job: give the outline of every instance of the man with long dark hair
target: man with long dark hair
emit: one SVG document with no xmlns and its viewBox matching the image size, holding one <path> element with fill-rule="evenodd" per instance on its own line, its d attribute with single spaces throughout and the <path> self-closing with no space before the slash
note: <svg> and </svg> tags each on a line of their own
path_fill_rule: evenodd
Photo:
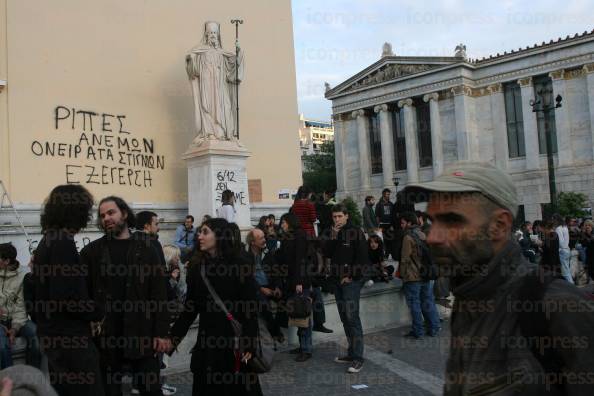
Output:
<svg viewBox="0 0 594 396">
<path fill-rule="evenodd" d="M 124 366 L 128 365 L 136 378 L 141 395 L 162 395 L 158 372 L 160 368 L 156 353 L 165 352 L 166 344 L 164 339 L 168 331 L 170 317 L 168 312 L 165 270 L 155 250 L 147 240 L 131 234 L 130 230 L 135 224 L 134 214 L 126 202 L 119 197 L 111 196 L 100 201 L 98 212 L 98 226 L 106 233 L 103 237 L 87 245 L 81 252 L 81 259 L 89 268 L 93 285 L 92 295 L 95 300 L 106 312 L 104 319 L 98 328 L 100 332 L 99 345 L 105 392 L 109 396 L 121 395 L 121 382 Z"/>
<path fill-rule="evenodd" d="M 91 323 L 100 321 L 103 316 L 102 309 L 95 304 L 90 291 L 91 285 L 88 268 L 81 263 L 73 236 L 88 225 L 94 200 L 92 195 L 81 185 L 61 185 L 53 189 L 44 204 L 41 219 L 42 231 L 44 235 L 35 252 L 35 261 L 32 278 L 34 289 L 33 310 L 42 347 L 47 357 L 51 383 L 61 396 L 103 396 L 103 389 L 99 364 L 99 353 L 92 340 Z"/>
</svg>

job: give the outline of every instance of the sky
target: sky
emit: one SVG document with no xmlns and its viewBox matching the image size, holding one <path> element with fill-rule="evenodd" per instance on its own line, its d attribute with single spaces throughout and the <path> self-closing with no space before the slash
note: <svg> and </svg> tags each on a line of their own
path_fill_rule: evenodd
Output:
<svg viewBox="0 0 594 396">
<path fill-rule="evenodd" d="M 453 56 L 457 45 L 461 43 L 466 44 L 468 58 L 479 58 L 558 38 L 594 30 L 594 0 L 540 0 L 536 1 L 516 0 L 487 1 L 447 0 L 292 0 L 293 20 L 299 112 L 312 119 L 329 120 L 331 115 L 331 102 L 324 98 L 324 81 L 334 87 L 380 59 L 383 42 L 390 42 L 396 56 Z"/>
</svg>

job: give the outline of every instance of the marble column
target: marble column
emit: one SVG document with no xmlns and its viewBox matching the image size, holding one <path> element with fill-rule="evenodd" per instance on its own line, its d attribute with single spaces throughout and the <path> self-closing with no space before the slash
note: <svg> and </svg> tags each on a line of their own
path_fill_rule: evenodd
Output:
<svg viewBox="0 0 594 396">
<path fill-rule="evenodd" d="M 590 127 L 592 139 L 592 157 L 594 160 L 594 63 L 584 65 L 583 69 L 586 76 L 587 85 L 589 113 Z"/>
<path fill-rule="evenodd" d="M 540 169 L 540 163 L 539 140 L 537 120 L 536 113 L 532 111 L 532 107 L 530 105 L 530 101 L 534 99 L 534 90 L 532 81 L 532 77 L 528 77 L 517 80 L 521 88 L 522 108 L 525 146 L 526 170 L 536 170 Z"/>
<path fill-rule="evenodd" d="M 433 176 L 434 178 L 443 172 L 444 165 L 443 150 L 442 137 L 441 124 L 438 99 L 439 101 L 439 94 L 435 92 L 436 93 L 426 94 L 423 98 L 424 102 L 429 103 L 430 109 L 430 123 L 431 133 L 433 168 Z"/>
<path fill-rule="evenodd" d="M 345 180 L 344 153 L 345 147 L 344 143 L 345 135 L 345 124 L 344 117 L 340 114 L 333 114 L 334 124 L 334 135 L 335 157 L 337 192 L 341 193 L 345 191 Z"/>
<path fill-rule="evenodd" d="M 489 93 L 490 91 L 492 121 L 494 138 L 495 162 L 496 166 L 503 170 L 507 169 L 509 155 L 509 151 L 507 131 L 507 123 L 505 107 L 505 101 L 503 89 L 503 85 L 500 83 L 496 83 L 488 86 Z"/>
<path fill-rule="evenodd" d="M 358 137 L 359 160 L 360 172 L 360 190 L 366 190 L 370 188 L 371 167 L 370 162 L 371 154 L 369 144 L 368 119 L 363 109 L 352 111 L 352 116 L 356 121 Z"/>
<path fill-rule="evenodd" d="M 418 152 L 416 117 L 412 99 L 408 98 L 399 101 L 397 106 L 403 110 L 405 139 L 407 160 L 407 183 L 414 183 L 419 181 L 418 174 L 419 163 Z"/>
<path fill-rule="evenodd" d="M 472 114 L 474 104 L 471 97 L 472 91 L 470 87 L 464 85 L 460 85 L 451 89 L 451 91 L 454 96 L 455 119 L 458 159 L 461 160 L 479 160 L 479 149 L 473 123 Z"/>
<path fill-rule="evenodd" d="M 383 104 L 381 105 L 375 106 L 374 110 L 379 116 L 381 136 L 382 163 L 383 181 L 383 187 L 387 189 L 394 185 L 392 180 L 394 169 L 394 149 L 391 124 L 390 115 L 387 104 Z"/>
<path fill-rule="evenodd" d="M 573 151 L 571 141 L 571 131 L 569 111 L 568 101 L 567 103 L 565 72 L 563 69 L 548 73 L 552 80 L 553 91 L 551 101 L 551 105 L 555 105 L 555 98 L 560 94 L 564 100 L 561 107 L 551 110 L 555 112 L 555 119 L 556 133 L 558 148 L 558 167 L 569 166 L 573 163 Z"/>
</svg>

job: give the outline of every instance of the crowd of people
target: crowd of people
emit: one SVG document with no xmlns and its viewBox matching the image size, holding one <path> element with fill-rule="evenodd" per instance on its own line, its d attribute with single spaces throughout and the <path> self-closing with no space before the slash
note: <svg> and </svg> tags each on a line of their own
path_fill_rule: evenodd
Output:
<svg viewBox="0 0 594 396">
<path fill-rule="evenodd" d="M 523 389 L 523 394 L 538 395 L 551 384 L 537 381 L 529 385 L 508 375 L 510 369 L 527 369 L 529 374 L 555 375 L 554 394 L 587 394 L 583 383 L 573 384 L 565 375 L 581 367 L 592 368 L 592 343 L 581 349 L 561 348 L 557 342 L 514 349 L 518 356 L 510 355 L 509 341 L 518 337 L 594 337 L 592 312 L 577 314 L 558 310 L 541 315 L 533 310 L 512 310 L 514 301 L 582 302 L 586 295 L 574 287 L 570 264 L 571 250 L 575 249 L 591 277 L 594 257 L 592 222 L 554 216 L 548 221 L 522 224 L 519 231 L 511 232 L 518 205 L 514 186 L 508 176 L 492 166 L 474 166 L 443 175 L 433 182 L 408 186 L 391 201 L 391 190 L 385 189 L 377 204 L 371 195 L 365 198 L 362 227 L 354 224 L 347 206 L 336 201 L 331 190 L 316 200 L 305 186 L 300 187 L 289 212 L 282 215 L 277 225 L 275 215 L 263 216 L 243 240 L 235 219 L 233 192 L 226 191 L 216 218 L 205 215 L 197 227 L 191 214 L 177 228 L 172 243 L 163 245 L 159 242 L 159 215 L 149 211 L 135 213 L 121 197 L 109 196 L 98 201 L 97 225 L 104 235 L 78 251 L 73 237 L 88 226 L 95 202 L 93 196 L 81 185 L 61 185 L 52 190 L 44 204 L 40 220 L 44 235 L 31 259 L 29 274 L 19 270 L 16 249 L 10 244 L 0 244 L 0 362 L 2 370 L 12 365 L 11 347 L 16 336 L 26 340 L 26 364 L 39 368 L 44 355 L 47 359 L 50 382 L 59 395 L 122 395 L 122 377 L 132 376 L 133 393 L 145 395 L 171 395 L 177 391 L 160 377 L 168 356 L 175 352 L 198 316 L 198 329 L 189 367 L 193 375 L 193 394 L 262 395 L 255 363 L 262 353 L 261 320 L 275 345 L 286 343 L 289 327 L 297 327 L 299 347 L 290 351 L 298 364 L 310 360 L 314 353 L 313 332 L 333 333 L 325 324 L 324 292 L 333 293 L 349 349 L 335 357 L 336 364 L 345 364 L 347 373 L 360 373 L 364 364 L 364 334 L 360 316 L 360 298 L 363 287 L 399 278 L 412 321 L 407 337 L 413 340 L 437 336 L 443 327 L 435 303 L 453 307 L 451 326 L 452 339 L 465 341 L 452 343 L 447 368 L 445 395 L 488 394 L 491 384 L 498 389 Z M 415 212 L 413 203 L 423 196 L 428 200 L 427 212 Z M 473 382 L 468 376 L 494 375 L 496 379 Z"/>
</svg>

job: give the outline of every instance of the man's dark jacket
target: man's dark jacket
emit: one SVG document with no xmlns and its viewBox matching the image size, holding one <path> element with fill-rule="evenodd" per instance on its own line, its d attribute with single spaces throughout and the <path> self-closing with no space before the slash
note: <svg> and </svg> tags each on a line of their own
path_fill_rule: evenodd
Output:
<svg viewBox="0 0 594 396">
<path fill-rule="evenodd" d="M 323 255 L 331 260 L 330 276 L 333 280 L 338 281 L 347 276 L 351 277 L 355 280 L 360 280 L 366 275 L 369 265 L 368 248 L 365 236 L 361 230 L 353 226 L 349 221 L 339 231 L 335 239 L 331 238 L 331 230 L 322 236 L 323 241 L 322 246 Z"/>
<path fill-rule="evenodd" d="M 167 302 L 167 281 L 164 268 L 157 252 L 150 239 L 136 233 L 132 235 L 127 255 L 127 266 L 125 298 L 134 309 L 127 309 L 123 315 L 123 334 L 110 334 L 110 314 L 106 312 L 105 337 L 123 337 L 127 340 L 138 340 L 138 342 L 127 342 L 124 348 L 124 358 L 135 359 L 152 356 L 154 352 L 152 348 L 152 338 L 157 337 L 164 337 L 168 334 L 170 318 L 169 308 Z M 107 244 L 107 235 L 86 246 L 81 252 L 81 262 L 88 266 L 92 285 L 91 293 L 98 306 L 105 311 L 108 305 L 110 276 L 108 270 L 111 265 L 110 253 Z"/>
<path fill-rule="evenodd" d="M 446 370 L 445 396 L 480 395 L 516 395 L 529 396 L 552 395 L 591 395 L 594 377 L 594 302 L 591 297 L 565 280 L 547 276 L 536 277 L 537 267 L 525 261 L 518 243 L 510 241 L 500 253 L 484 266 L 480 275 L 465 281 L 454 288 L 455 301 L 451 322 L 451 345 Z M 552 377 L 561 378 L 563 385 L 552 384 L 547 391 L 544 378 L 547 373 Z M 529 294 L 536 294 L 539 286 L 542 291 L 539 299 L 525 298 Z M 558 369 L 554 375 L 550 366 L 553 362 Z M 546 354 L 541 354 L 528 345 L 534 345 Z M 530 276 L 536 283 L 526 283 Z M 542 317 L 542 327 L 534 324 L 540 322 Z"/>
<path fill-rule="evenodd" d="M 267 287 L 271 289 L 279 288 L 282 292 L 285 290 L 285 278 L 282 271 L 275 258 L 275 249 L 272 252 L 265 248 L 261 266 L 268 279 L 268 283 Z M 256 269 L 255 256 L 251 249 L 247 248 L 247 250 L 243 251 L 242 256 L 247 263 L 249 263 L 251 270 L 255 273 Z"/>
</svg>

